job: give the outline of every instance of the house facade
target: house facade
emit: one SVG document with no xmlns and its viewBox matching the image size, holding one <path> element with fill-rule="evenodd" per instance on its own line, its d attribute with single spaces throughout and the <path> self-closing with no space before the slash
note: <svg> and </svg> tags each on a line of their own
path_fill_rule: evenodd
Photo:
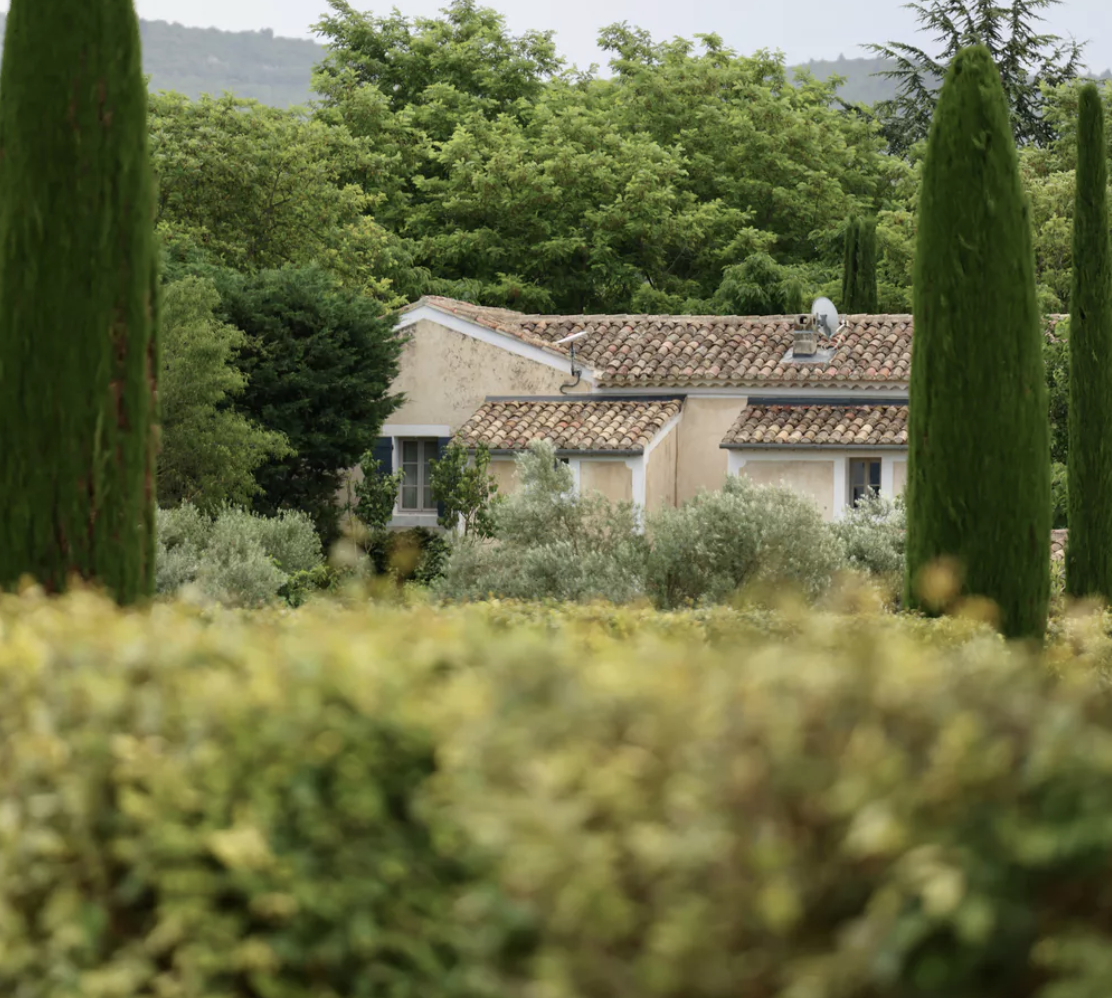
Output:
<svg viewBox="0 0 1112 998">
<path fill-rule="evenodd" d="M 814 499 L 827 519 L 838 519 L 866 491 L 894 497 L 903 490 L 907 472 L 907 410 L 912 321 L 908 315 L 849 316 L 833 341 L 819 340 L 798 316 L 544 316 L 476 306 L 444 298 L 425 297 L 401 312 L 398 331 L 407 338 L 395 387 L 407 399 L 384 428 L 375 453 L 384 466 L 406 472 L 391 526 L 434 526 L 438 515 L 429 484 L 430 464 L 453 439 L 472 449 L 484 443 L 492 453 L 492 470 L 503 493 L 514 491 L 515 455 L 537 439 L 550 440 L 582 489 L 596 490 L 613 500 L 630 500 L 648 510 L 684 502 L 703 490 L 720 489 L 728 475 L 745 475 L 761 483 L 782 483 Z"/>
</svg>

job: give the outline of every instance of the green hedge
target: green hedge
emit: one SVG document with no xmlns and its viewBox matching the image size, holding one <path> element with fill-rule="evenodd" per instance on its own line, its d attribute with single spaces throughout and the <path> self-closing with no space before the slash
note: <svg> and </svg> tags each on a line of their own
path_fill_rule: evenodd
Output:
<svg viewBox="0 0 1112 998">
<path fill-rule="evenodd" d="M 1081 998 L 1106 994 L 1112 938 L 1112 706 L 1104 678 L 1112 648 L 1102 619 L 1063 618 L 1061 637 L 1041 656 L 1015 650 L 972 620 L 893 619 L 869 611 L 787 614 L 779 620 L 722 609 L 689 614 L 597 607 L 341 608 L 325 603 L 290 612 L 197 611 L 170 605 L 128 613 L 80 593 L 58 601 L 0 597 L 0 995 L 28 998 L 337 998 L 488 995 L 492 998 L 912 998 Z"/>
</svg>

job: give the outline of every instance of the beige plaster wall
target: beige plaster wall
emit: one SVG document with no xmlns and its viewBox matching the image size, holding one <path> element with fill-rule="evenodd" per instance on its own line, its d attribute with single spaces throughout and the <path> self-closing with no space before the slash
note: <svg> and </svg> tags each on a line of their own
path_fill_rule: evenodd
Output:
<svg viewBox="0 0 1112 998">
<path fill-rule="evenodd" d="M 430 320 L 421 320 L 405 331 L 409 339 L 400 358 L 400 373 L 393 386 L 394 391 L 405 393 L 407 402 L 389 417 L 388 423 L 418 425 L 448 425 L 455 432 L 489 395 L 558 395 L 560 386 L 570 381 L 570 366 L 561 370 L 518 356 L 500 348 L 446 328 Z M 578 391 L 585 391 L 587 386 L 582 384 Z"/>
<path fill-rule="evenodd" d="M 711 491 L 721 489 L 728 473 L 728 452 L 719 445 L 747 402 L 744 398 L 704 398 L 689 395 L 684 405 L 683 416 L 677 428 L 677 481 L 675 501 L 680 504 L 692 498 L 702 489 Z"/>
<path fill-rule="evenodd" d="M 907 475 L 907 460 L 897 460 L 893 462 L 893 487 L 894 495 L 898 496 L 903 493 L 906 487 Z"/>
<path fill-rule="evenodd" d="M 764 485 L 784 485 L 801 494 L 811 497 L 818 505 L 825 520 L 833 520 L 834 459 L 830 460 L 794 461 L 750 460 L 741 468 L 741 472 L 755 482 Z"/>
<path fill-rule="evenodd" d="M 498 487 L 498 494 L 503 495 L 509 495 L 517 490 L 516 462 L 512 459 L 491 459 L 489 470 Z"/>
<path fill-rule="evenodd" d="M 597 491 L 613 502 L 632 501 L 633 496 L 632 483 L 632 471 L 626 464 L 624 459 L 590 461 L 582 460 L 580 467 L 580 490 L 585 493 Z"/>
<path fill-rule="evenodd" d="M 645 501 L 647 510 L 655 511 L 663 506 L 675 506 L 676 500 L 679 423 L 669 430 L 665 437 L 659 442 L 646 459 L 646 492 Z"/>
</svg>

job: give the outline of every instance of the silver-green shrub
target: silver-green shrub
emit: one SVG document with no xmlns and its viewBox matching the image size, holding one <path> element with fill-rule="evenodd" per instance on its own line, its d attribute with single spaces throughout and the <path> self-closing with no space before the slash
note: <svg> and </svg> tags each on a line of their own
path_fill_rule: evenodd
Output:
<svg viewBox="0 0 1112 998">
<path fill-rule="evenodd" d="M 844 548 L 814 502 L 786 487 L 759 485 L 744 476 L 731 476 L 719 492 L 703 492 L 678 508 L 663 508 L 648 519 L 649 546 L 646 569 L 646 590 L 657 606 L 664 609 L 720 602 L 747 588 L 750 596 L 774 593 L 787 586 L 813 599 L 826 591 L 845 562 Z"/>
<path fill-rule="evenodd" d="M 845 546 L 847 559 L 852 567 L 882 577 L 903 576 L 904 560 L 906 529 L 906 510 L 902 495 L 894 500 L 877 496 L 861 499 L 835 526 L 835 531 Z"/>
<path fill-rule="evenodd" d="M 535 442 L 517 458 L 519 489 L 492 509 L 495 540 L 487 543 L 469 537 L 456 539 L 443 576 L 434 587 L 438 596 L 451 601 L 478 600 L 490 597 L 537 600 L 630 602 L 643 594 L 645 540 L 640 532 L 637 510 L 631 503 L 613 504 L 600 495 L 578 493 L 570 469 L 557 461 L 554 449 L 546 442 Z"/>
<path fill-rule="evenodd" d="M 323 562 L 320 542 L 310 518 L 299 512 L 284 512 L 271 519 L 239 509 L 227 507 L 210 517 L 188 504 L 172 509 L 157 511 L 156 585 L 157 593 L 170 596 L 191 585 L 207 598 L 230 606 L 257 606 L 273 601 L 292 574 L 313 570 Z"/>
</svg>

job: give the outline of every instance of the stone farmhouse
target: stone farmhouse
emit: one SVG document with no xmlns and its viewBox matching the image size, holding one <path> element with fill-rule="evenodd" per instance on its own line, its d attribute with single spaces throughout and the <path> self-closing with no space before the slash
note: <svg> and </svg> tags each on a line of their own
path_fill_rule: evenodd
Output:
<svg viewBox="0 0 1112 998">
<path fill-rule="evenodd" d="M 430 486 L 430 464 L 453 438 L 472 448 L 485 443 L 492 453 L 492 470 L 504 494 L 514 490 L 514 456 L 536 439 L 550 440 L 582 489 L 596 490 L 613 500 L 630 500 L 649 510 L 686 501 L 701 491 L 720 488 L 728 475 L 744 474 L 761 483 L 783 483 L 814 499 L 827 519 L 837 519 L 864 493 L 898 496 L 906 482 L 908 385 L 912 323 L 911 315 L 848 316 L 834 340 L 819 338 L 795 316 L 741 317 L 724 316 L 528 315 L 429 296 L 402 310 L 398 329 L 407 338 L 395 387 L 407 400 L 384 428 L 375 453 L 385 468 L 405 470 L 392 527 L 435 526 L 437 514 Z"/>
</svg>

